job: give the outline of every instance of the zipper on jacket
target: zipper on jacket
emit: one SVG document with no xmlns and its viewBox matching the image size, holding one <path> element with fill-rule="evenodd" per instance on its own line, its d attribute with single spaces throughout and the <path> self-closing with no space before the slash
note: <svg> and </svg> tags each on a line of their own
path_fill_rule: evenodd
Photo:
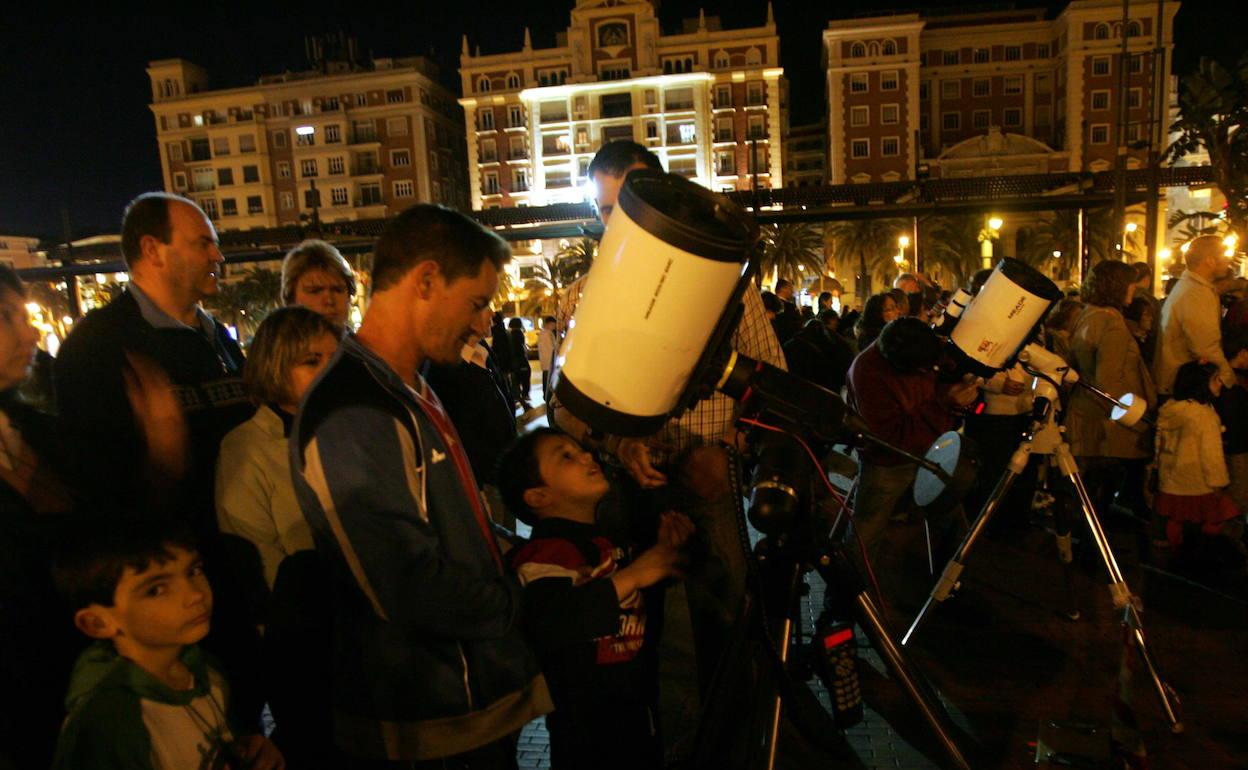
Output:
<svg viewBox="0 0 1248 770">
<path fill-rule="evenodd" d="M 468 711 L 474 711 L 473 701 L 469 681 L 469 672 L 468 663 L 463 648 L 462 643 L 457 643 L 457 647 L 463 666 L 463 681 L 468 704 Z"/>
</svg>

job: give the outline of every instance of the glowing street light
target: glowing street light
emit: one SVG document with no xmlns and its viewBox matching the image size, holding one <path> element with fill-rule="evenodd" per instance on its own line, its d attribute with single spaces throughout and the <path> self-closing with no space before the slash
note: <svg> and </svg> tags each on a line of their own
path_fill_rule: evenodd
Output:
<svg viewBox="0 0 1248 770">
<path fill-rule="evenodd" d="M 1058 250 L 1054 250 L 1052 253 L 1053 258 L 1056 259 L 1060 259 L 1062 256 L 1062 251 Z"/>
<path fill-rule="evenodd" d="M 898 240 L 899 246 L 904 249 L 910 246 L 910 238 L 905 235 L 901 235 Z"/>
<path fill-rule="evenodd" d="M 980 231 L 979 238 L 981 245 L 981 256 L 983 261 L 982 266 L 989 269 L 992 267 L 993 249 L 993 241 L 1000 236 L 999 232 L 1004 223 L 1001 217 L 995 215 L 986 220 L 986 228 Z"/>
<path fill-rule="evenodd" d="M 1000 230 L 1003 226 L 1003 219 L 997 216 L 992 216 L 988 221 L 989 228 L 993 230 Z"/>
<path fill-rule="evenodd" d="M 1128 222 L 1125 226 L 1125 232 L 1129 234 L 1135 233 L 1137 231 L 1138 227 L 1137 223 L 1132 222 Z"/>
<path fill-rule="evenodd" d="M 1161 261 L 1165 262 L 1171 260 L 1172 253 L 1171 249 L 1164 247 L 1158 250 L 1158 256 Z"/>
</svg>

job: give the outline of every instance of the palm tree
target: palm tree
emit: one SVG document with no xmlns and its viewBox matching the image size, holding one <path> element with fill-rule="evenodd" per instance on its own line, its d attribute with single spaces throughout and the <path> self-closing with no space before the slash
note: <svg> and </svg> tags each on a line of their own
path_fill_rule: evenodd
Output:
<svg viewBox="0 0 1248 770">
<path fill-rule="evenodd" d="M 1244 127 L 1248 125 L 1248 54 L 1244 54 L 1233 67 L 1225 67 L 1212 60 L 1202 58 L 1198 71 L 1182 78 L 1178 97 L 1180 117 L 1170 129 L 1181 134 L 1169 149 L 1171 157 L 1178 159 L 1203 149 L 1208 153 L 1216 184 L 1228 202 L 1226 217 L 1230 227 L 1238 237 L 1240 244 L 1248 243 L 1248 133 Z"/>
<path fill-rule="evenodd" d="M 859 302 L 863 302 L 871 293 L 871 271 L 884 267 L 883 273 L 893 269 L 892 255 L 897 247 L 896 237 L 902 226 L 897 220 L 883 219 L 863 219 L 835 222 L 828 225 L 826 233 L 838 255 L 857 259 L 855 293 Z"/>
<path fill-rule="evenodd" d="M 281 305 L 280 291 L 281 279 L 279 272 L 256 265 L 251 267 L 240 279 L 224 282 L 220 285 L 218 293 L 204 302 L 217 318 L 236 327 L 241 341 L 249 340 L 260 323 L 269 312 Z"/>
<path fill-rule="evenodd" d="M 590 269 L 597 252 L 598 242 L 588 237 L 582 237 L 574 240 L 562 242 L 551 271 L 555 276 L 560 287 L 564 287 L 581 277 Z"/>
<path fill-rule="evenodd" d="M 823 275 L 826 268 L 823 244 L 824 240 L 822 229 L 817 225 L 810 223 L 790 223 L 786 224 L 765 225 L 762 229 L 760 260 L 760 275 L 771 275 L 773 271 L 778 278 L 788 279 L 798 284 L 805 274 Z"/>
<path fill-rule="evenodd" d="M 982 265 L 980 234 L 984 228 L 983 217 L 969 214 L 935 217 L 922 224 L 920 235 L 925 262 L 939 264 L 956 278 L 956 285 L 963 285 Z"/>
<path fill-rule="evenodd" d="M 1057 251 L 1061 251 L 1063 263 L 1073 266 L 1079 258 L 1079 210 L 1066 209 L 1052 212 L 1041 218 L 1031 227 L 1025 252 L 1024 259 L 1034 265 L 1041 265 Z M 1084 236 L 1089 255 L 1089 267 L 1103 260 L 1117 258 L 1114 246 L 1119 241 L 1115 236 L 1115 228 L 1111 208 L 1089 209 Z M 1140 247 L 1136 233 L 1124 233 L 1123 246 L 1123 259 L 1139 255 Z"/>
</svg>

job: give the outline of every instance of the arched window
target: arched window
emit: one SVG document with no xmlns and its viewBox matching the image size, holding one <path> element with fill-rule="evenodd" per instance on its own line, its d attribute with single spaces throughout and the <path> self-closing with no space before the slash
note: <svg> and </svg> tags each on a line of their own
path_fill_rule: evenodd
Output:
<svg viewBox="0 0 1248 770">
<path fill-rule="evenodd" d="M 866 56 L 866 47 L 860 42 L 855 42 L 850 47 L 850 58 L 861 58 Z"/>
<path fill-rule="evenodd" d="M 174 85 L 174 81 L 171 79 L 166 79 L 164 82 L 164 95 L 167 97 L 171 97 L 175 95 Z"/>
<path fill-rule="evenodd" d="M 747 51 L 746 60 L 747 65 L 758 65 L 762 63 L 762 56 L 760 51 L 756 47 L 752 47 Z"/>
<path fill-rule="evenodd" d="M 511 90 L 518 89 L 520 88 L 520 77 L 516 74 L 512 73 L 507 76 L 507 88 Z"/>
<path fill-rule="evenodd" d="M 693 72 L 694 67 L 692 58 L 687 58 L 685 61 L 685 72 Z"/>
<path fill-rule="evenodd" d="M 1142 26 L 1138 20 L 1131 20 L 1128 25 L 1128 37 L 1137 37 L 1142 35 Z"/>
<path fill-rule="evenodd" d="M 490 81 L 488 77 L 481 77 L 478 83 L 478 92 L 489 92 L 491 89 L 491 85 Z"/>
<path fill-rule="evenodd" d="M 715 54 L 713 66 L 718 69 L 726 68 L 730 66 L 729 62 L 729 58 L 726 52 L 721 50 Z"/>
<path fill-rule="evenodd" d="M 888 56 L 896 55 L 897 51 L 897 47 L 895 41 L 890 39 L 884 41 L 882 49 L 883 55 Z"/>
<path fill-rule="evenodd" d="M 1094 28 L 1094 39 L 1099 40 L 1104 40 L 1109 39 L 1110 33 L 1108 25 L 1101 23 Z"/>
<path fill-rule="evenodd" d="M 673 74 L 673 62 L 670 60 L 665 60 L 663 64 L 664 74 Z"/>
<path fill-rule="evenodd" d="M 872 57 L 878 57 L 880 54 L 880 45 L 878 41 L 871 41 L 867 46 L 868 51 L 868 55 Z"/>
</svg>

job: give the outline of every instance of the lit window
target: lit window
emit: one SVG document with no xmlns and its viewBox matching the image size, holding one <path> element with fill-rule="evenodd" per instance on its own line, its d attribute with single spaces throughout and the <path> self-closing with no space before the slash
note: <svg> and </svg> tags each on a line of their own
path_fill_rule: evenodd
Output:
<svg viewBox="0 0 1248 770">
<path fill-rule="evenodd" d="M 318 176 L 318 160 L 314 158 L 312 159 L 305 159 L 301 161 L 301 175 L 304 177 L 314 177 Z"/>
<path fill-rule="evenodd" d="M 682 124 L 679 127 L 680 137 L 681 143 L 691 143 L 695 141 L 695 126 L 692 124 Z"/>
<path fill-rule="evenodd" d="M 345 161 L 343 156 L 335 156 L 328 158 L 328 173 L 332 175 L 336 175 L 345 173 Z"/>
<path fill-rule="evenodd" d="M 343 206 L 347 205 L 349 200 L 348 189 L 345 187 L 335 187 L 331 189 L 331 201 L 334 206 Z"/>
<path fill-rule="evenodd" d="M 289 162 L 283 161 L 279 161 L 277 164 L 277 176 L 281 179 L 287 179 L 291 178 L 291 166 Z"/>
</svg>

